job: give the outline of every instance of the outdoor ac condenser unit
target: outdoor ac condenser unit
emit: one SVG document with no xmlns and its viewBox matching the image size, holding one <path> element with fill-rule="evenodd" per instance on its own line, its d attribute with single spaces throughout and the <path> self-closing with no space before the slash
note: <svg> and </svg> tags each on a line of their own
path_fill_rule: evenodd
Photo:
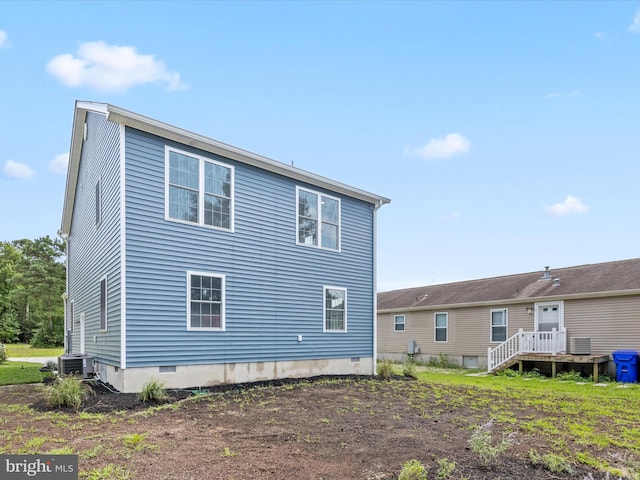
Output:
<svg viewBox="0 0 640 480">
<path fill-rule="evenodd" d="M 81 375 L 83 379 L 91 378 L 94 373 L 94 365 L 93 358 L 90 356 L 82 354 L 66 354 L 58 357 L 58 371 L 60 375 Z"/>
<path fill-rule="evenodd" d="M 569 353 L 575 355 L 591 355 L 591 338 L 587 337 L 573 337 L 569 339 Z"/>
</svg>

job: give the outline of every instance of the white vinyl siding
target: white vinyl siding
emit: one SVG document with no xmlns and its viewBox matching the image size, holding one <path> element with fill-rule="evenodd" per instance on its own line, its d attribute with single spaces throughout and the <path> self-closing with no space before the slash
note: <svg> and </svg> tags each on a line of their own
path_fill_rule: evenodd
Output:
<svg viewBox="0 0 640 480">
<path fill-rule="evenodd" d="M 444 312 L 439 312 L 434 314 L 434 342 L 448 342 L 448 313 Z"/>
<path fill-rule="evenodd" d="M 206 158 L 173 149 L 167 147 L 165 151 L 165 218 L 169 220 L 195 224 L 203 226 L 233 231 L 234 191 L 234 167 Z"/>
<path fill-rule="evenodd" d="M 225 328 L 225 276 L 223 275 L 199 272 L 187 272 L 187 330 L 212 330 L 223 331 Z"/>
<path fill-rule="evenodd" d="M 326 332 L 347 332 L 347 289 L 336 287 L 323 287 L 324 297 L 324 325 L 323 330 Z"/>
<path fill-rule="evenodd" d="M 490 311 L 491 321 L 491 342 L 503 342 L 507 340 L 507 332 L 508 328 L 507 319 L 507 309 L 495 309 Z"/>
<path fill-rule="evenodd" d="M 297 200 L 296 204 L 297 214 L 297 244 L 339 251 L 340 247 L 341 224 L 341 203 L 339 199 L 309 190 L 297 187 Z"/>
<path fill-rule="evenodd" d="M 405 315 L 395 315 L 394 318 L 394 331 L 405 331 L 406 318 Z"/>
</svg>

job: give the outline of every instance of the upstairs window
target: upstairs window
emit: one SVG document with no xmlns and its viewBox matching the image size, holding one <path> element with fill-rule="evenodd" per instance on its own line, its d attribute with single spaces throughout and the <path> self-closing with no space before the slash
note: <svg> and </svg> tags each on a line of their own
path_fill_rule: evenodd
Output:
<svg viewBox="0 0 640 480">
<path fill-rule="evenodd" d="M 494 310 L 491 310 L 491 342 L 503 342 L 507 340 L 507 309 L 498 309 Z"/>
<path fill-rule="evenodd" d="M 102 196 L 101 179 L 99 179 L 95 186 L 95 223 L 97 227 L 101 224 L 102 216 Z"/>
<path fill-rule="evenodd" d="M 99 304 L 100 326 L 100 331 L 107 331 L 107 281 L 106 277 L 100 280 L 99 289 Z"/>
<path fill-rule="evenodd" d="M 324 332 L 346 332 L 347 309 L 346 304 L 347 293 L 346 289 L 334 287 L 324 287 Z"/>
<path fill-rule="evenodd" d="M 447 342 L 448 336 L 448 313 L 434 313 L 434 327 L 435 331 L 434 334 L 434 338 L 435 342 Z"/>
<path fill-rule="evenodd" d="M 404 331 L 405 329 L 405 315 L 395 315 L 394 318 L 394 331 Z"/>
<path fill-rule="evenodd" d="M 341 204 L 339 199 L 316 192 L 297 187 L 297 244 L 333 250 L 340 250 L 340 232 Z"/>
<path fill-rule="evenodd" d="M 233 230 L 233 191 L 234 171 L 233 167 L 216 161 L 170 149 L 166 150 L 166 218 L 172 220 L 227 230 Z"/>
<path fill-rule="evenodd" d="M 224 275 L 220 275 L 195 272 L 187 272 L 187 285 L 188 297 L 187 308 L 188 312 L 187 317 L 188 319 L 187 330 L 224 330 L 225 326 L 225 320 L 224 316 L 225 306 L 225 279 Z"/>
</svg>

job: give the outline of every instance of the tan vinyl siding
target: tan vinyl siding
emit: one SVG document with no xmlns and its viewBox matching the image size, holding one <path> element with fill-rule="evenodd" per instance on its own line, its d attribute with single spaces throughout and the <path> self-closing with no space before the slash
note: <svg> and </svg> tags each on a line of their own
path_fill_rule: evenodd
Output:
<svg viewBox="0 0 640 480">
<path fill-rule="evenodd" d="M 640 295 L 607 298 L 571 300 L 565 301 L 564 310 L 565 327 L 568 332 L 568 337 L 590 337 L 592 354 L 609 354 L 616 350 L 625 349 L 640 350 Z"/>
</svg>

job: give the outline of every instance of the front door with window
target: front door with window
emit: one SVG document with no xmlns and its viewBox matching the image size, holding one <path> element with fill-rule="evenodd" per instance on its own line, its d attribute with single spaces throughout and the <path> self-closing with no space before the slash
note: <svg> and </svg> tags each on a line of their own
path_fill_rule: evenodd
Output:
<svg viewBox="0 0 640 480">
<path fill-rule="evenodd" d="M 555 327 L 556 331 L 560 331 L 564 328 L 563 321 L 563 307 L 562 302 L 551 303 L 545 303 L 537 304 L 536 317 L 536 331 L 545 332 L 551 332 Z"/>
</svg>

